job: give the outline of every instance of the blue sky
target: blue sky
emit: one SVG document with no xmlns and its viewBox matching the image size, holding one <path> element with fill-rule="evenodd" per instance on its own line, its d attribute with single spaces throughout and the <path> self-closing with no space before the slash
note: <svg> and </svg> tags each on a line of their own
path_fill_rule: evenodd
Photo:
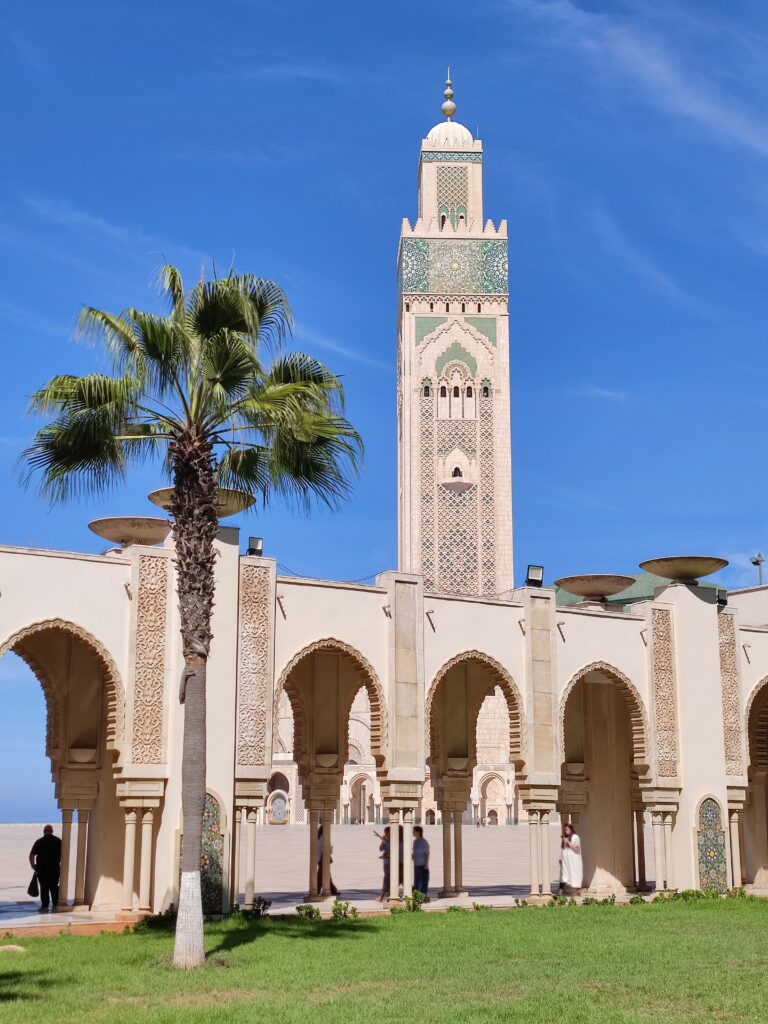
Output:
<svg viewBox="0 0 768 1024">
<path fill-rule="evenodd" d="M 316 353 L 345 377 L 350 417 L 364 434 L 368 460 L 353 499 L 341 514 L 299 518 L 277 506 L 242 521 L 243 532 L 264 535 L 266 552 L 301 574 L 357 579 L 396 564 L 395 261 L 400 219 L 415 214 L 418 145 L 438 115 L 446 63 L 451 62 L 459 119 L 484 139 L 486 216 L 509 221 L 516 576 L 520 579 L 528 562 L 543 562 L 549 578 L 577 571 L 632 571 L 642 558 L 684 550 L 723 554 L 733 562 L 721 579 L 732 587 L 753 582 L 748 555 L 768 546 L 764 459 L 768 239 L 768 13 L 762 3 L 509 0 L 489 3 L 327 4 L 222 0 L 214 6 L 169 0 L 163 4 L 11 5 L 0 34 L 0 90 L 6 147 L 0 167 L 0 318 L 5 384 L 0 414 L 0 543 L 99 551 L 86 521 L 99 515 L 152 512 L 144 495 L 162 481 L 147 467 L 110 499 L 51 510 L 20 488 L 14 460 L 35 426 L 25 415 L 26 396 L 52 373 L 99 367 L 98 354 L 71 341 L 71 326 L 83 302 L 109 309 L 158 304 L 151 277 L 164 258 L 179 264 L 190 278 L 215 263 L 274 277 L 285 287 L 296 314 L 295 346 Z M 42 816 L 51 805 L 42 748 L 44 705 L 22 664 L 8 657 L 0 668 L 6 710 L 0 730 L 0 819 Z M 28 752 L 28 783 L 7 780 L 12 742 Z"/>
</svg>

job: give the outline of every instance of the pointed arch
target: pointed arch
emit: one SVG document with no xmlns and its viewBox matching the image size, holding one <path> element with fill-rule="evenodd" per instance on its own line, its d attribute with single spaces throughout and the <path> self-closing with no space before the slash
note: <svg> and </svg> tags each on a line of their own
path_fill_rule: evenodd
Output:
<svg viewBox="0 0 768 1024">
<path fill-rule="evenodd" d="M 282 671 L 275 689 L 273 708 L 273 721 L 279 724 L 279 711 L 281 695 L 284 690 L 291 704 L 294 716 L 294 759 L 299 764 L 305 763 L 308 754 L 304 724 L 304 705 L 299 691 L 292 683 L 292 675 L 299 663 L 319 651 L 335 653 L 354 666 L 361 677 L 369 698 L 371 718 L 370 734 L 371 750 L 377 763 L 381 763 L 386 755 L 387 723 L 386 709 L 383 692 L 376 673 L 366 658 L 352 646 L 334 638 L 325 638 L 309 644 L 291 658 Z M 354 694 L 344 714 L 348 720 L 354 698 Z"/>
<path fill-rule="evenodd" d="M 483 701 L 497 684 L 504 694 L 509 714 L 510 747 L 509 757 L 517 772 L 521 771 L 524 765 L 526 746 L 524 707 L 520 692 L 511 675 L 501 664 L 488 655 L 477 650 L 470 650 L 456 655 L 439 669 L 430 686 L 427 697 L 425 712 L 425 721 L 429 732 L 430 752 L 432 758 L 439 749 L 440 733 L 435 697 L 440 685 L 446 676 L 452 669 L 461 665 L 473 663 L 483 665 L 491 678 L 491 684 L 480 696 L 475 709 L 475 720 Z"/>
<path fill-rule="evenodd" d="M 749 696 L 745 712 L 745 726 L 748 746 L 749 764 L 751 768 L 765 771 L 768 770 L 768 676 L 765 676 L 754 686 Z"/>
<path fill-rule="evenodd" d="M 647 767 L 650 763 L 647 720 L 642 699 L 637 689 L 628 677 L 614 666 L 602 661 L 597 661 L 584 666 L 571 678 L 561 696 L 559 712 L 559 727 L 558 744 L 561 760 L 565 761 L 565 716 L 567 703 L 575 687 L 591 673 L 598 673 L 608 678 L 622 693 L 628 708 L 632 741 L 632 760 L 635 765 Z"/>
<path fill-rule="evenodd" d="M 48 712 L 46 750 L 49 755 L 58 746 L 60 727 L 60 710 L 48 674 L 35 656 L 33 645 L 30 641 L 36 636 L 47 631 L 59 631 L 83 644 L 98 661 L 102 669 L 106 694 L 106 723 L 105 736 L 107 749 L 121 754 L 124 740 L 125 692 L 115 661 L 101 642 L 89 632 L 71 621 L 56 618 L 38 621 L 15 632 L 0 645 L 0 657 L 10 651 L 22 658 L 39 680 L 45 696 Z"/>
</svg>

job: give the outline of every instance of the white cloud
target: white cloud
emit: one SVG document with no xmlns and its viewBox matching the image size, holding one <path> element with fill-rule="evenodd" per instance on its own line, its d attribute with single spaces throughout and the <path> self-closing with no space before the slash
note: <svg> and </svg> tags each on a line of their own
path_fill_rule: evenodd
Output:
<svg viewBox="0 0 768 1024">
<path fill-rule="evenodd" d="M 68 337 L 72 332 L 72 322 L 68 325 L 50 319 L 0 297 L 0 321 L 4 320 L 37 333 L 63 338 Z"/>
<path fill-rule="evenodd" d="M 571 397 L 613 401 L 626 401 L 629 397 L 629 393 L 621 389 L 608 388 L 598 385 L 589 383 L 582 386 L 575 388 L 566 389 L 565 393 Z"/>
<path fill-rule="evenodd" d="M 341 85 L 345 83 L 346 79 L 338 70 L 325 65 L 284 63 L 245 68 L 234 73 L 230 76 L 246 80 L 256 80 L 282 82 L 310 81 Z"/>
<path fill-rule="evenodd" d="M 355 349 L 340 343 L 308 328 L 297 326 L 294 331 L 294 336 L 297 340 L 305 342 L 310 345 L 338 354 L 349 360 L 373 367 L 381 370 L 394 371 L 394 356 L 392 362 L 387 362 L 376 360 Z"/>
</svg>

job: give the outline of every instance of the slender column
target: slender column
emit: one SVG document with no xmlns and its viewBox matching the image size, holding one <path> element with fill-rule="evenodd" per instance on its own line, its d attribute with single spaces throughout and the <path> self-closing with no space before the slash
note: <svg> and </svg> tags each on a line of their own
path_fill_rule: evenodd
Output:
<svg viewBox="0 0 768 1024">
<path fill-rule="evenodd" d="M 76 861 L 75 892 L 75 905 L 83 905 L 85 901 L 85 880 L 86 858 L 88 825 L 90 810 L 78 809 L 78 827 Z"/>
<path fill-rule="evenodd" d="M 456 810 L 453 812 L 454 848 L 454 892 L 457 896 L 463 893 L 463 874 L 462 825 L 462 812 Z"/>
<path fill-rule="evenodd" d="M 147 911 L 151 910 L 151 878 L 153 843 L 153 811 L 149 809 L 144 809 L 142 816 L 139 895 L 139 911 Z"/>
<path fill-rule="evenodd" d="M 255 850 L 257 815 L 256 808 L 250 806 L 247 810 L 246 829 L 246 853 L 245 876 L 244 905 L 248 908 L 253 907 L 255 883 Z"/>
<path fill-rule="evenodd" d="M 413 814 L 412 809 L 406 809 L 403 814 L 403 896 L 411 896 L 413 891 Z"/>
<path fill-rule="evenodd" d="M 752 787 L 751 814 L 754 849 L 755 868 L 752 883 L 753 888 L 765 888 L 768 884 L 768 810 L 766 802 L 766 781 L 768 777 L 764 771 L 755 771 Z"/>
<path fill-rule="evenodd" d="M 452 812 L 446 809 L 442 809 L 443 870 L 443 886 L 442 895 L 445 897 L 452 895 L 451 876 L 451 820 Z"/>
<path fill-rule="evenodd" d="M 530 860 L 531 896 L 539 896 L 539 811 L 528 809 L 528 815 L 529 834 L 530 844 Z"/>
<path fill-rule="evenodd" d="M 549 812 L 545 811 L 541 815 L 539 828 L 540 834 L 541 868 L 542 895 L 551 895 L 551 875 L 549 845 Z"/>
<path fill-rule="evenodd" d="M 233 845 L 234 849 L 233 864 L 233 903 L 240 904 L 240 849 L 242 818 L 242 808 L 237 807 L 235 815 L 234 824 Z"/>
<path fill-rule="evenodd" d="M 137 813 L 135 809 L 125 809 L 125 816 L 123 883 L 123 895 L 122 910 L 129 912 L 133 910 L 133 894 Z"/>
<path fill-rule="evenodd" d="M 399 855 L 400 845 L 399 828 L 400 814 L 399 810 L 390 809 L 389 814 L 390 836 L 390 900 L 399 900 Z"/>
<path fill-rule="evenodd" d="M 731 865 L 732 885 L 736 888 L 741 887 L 743 882 L 741 863 L 740 838 L 739 831 L 740 811 L 732 808 L 729 812 L 730 841 L 731 851 Z"/>
<path fill-rule="evenodd" d="M 331 860 L 333 812 L 323 811 L 323 845 L 321 870 L 322 878 L 322 896 L 325 898 L 331 898 L 331 869 L 330 864 Z"/>
<path fill-rule="evenodd" d="M 309 810 L 309 895 L 310 899 L 317 898 L 318 894 L 317 861 L 317 836 L 319 825 L 319 812 L 315 810 Z"/>
<path fill-rule="evenodd" d="M 71 840 L 71 833 L 73 810 L 69 808 L 62 808 L 62 846 L 60 870 L 60 881 L 58 906 L 66 907 L 68 899 L 68 888 L 70 864 Z"/>
<path fill-rule="evenodd" d="M 667 889 L 675 889 L 673 866 L 672 839 L 672 814 L 667 812 L 664 816 L 664 846 L 666 873 L 666 885 Z"/>
<path fill-rule="evenodd" d="M 367 823 L 367 798 L 366 785 L 363 781 L 360 788 L 360 817 L 363 823 Z"/>
<path fill-rule="evenodd" d="M 663 817 L 662 813 L 652 812 L 652 821 L 654 844 L 655 878 L 655 885 L 656 891 L 661 891 L 666 888 L 665 883 L 665 867 L 663 825 Z"/>
<path fill-rule="evenodd" d="M 644 813 L 643 809 L 637 809 L 634 811 L 635 819 L 636 843 L 636 882 L 638 890 L 643 890 L 647 889 L 645 856 L 644 833 Z"/>
</svg>

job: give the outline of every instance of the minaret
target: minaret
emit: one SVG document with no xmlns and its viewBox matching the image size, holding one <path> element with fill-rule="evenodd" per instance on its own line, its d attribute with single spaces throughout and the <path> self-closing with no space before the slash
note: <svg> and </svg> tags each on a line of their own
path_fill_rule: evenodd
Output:
<svg viewBox="0 0 768 1024">
<path fill-rule="evenodd" d="M 482 188 L 482 143 L 453 118 L 456 110 L 449 70 L 442 108 L 445 119 L 430 130 L 421 145 L 418 182 L 418 218 L 413 226 L 404 218 L 399 249 L 398 383 L 399 564 L 402 571 L 422 574 L 428 591 L 508 597 L 513 585 L 509 384 L 507 221 L 483 223 Z"/>
</svg>

